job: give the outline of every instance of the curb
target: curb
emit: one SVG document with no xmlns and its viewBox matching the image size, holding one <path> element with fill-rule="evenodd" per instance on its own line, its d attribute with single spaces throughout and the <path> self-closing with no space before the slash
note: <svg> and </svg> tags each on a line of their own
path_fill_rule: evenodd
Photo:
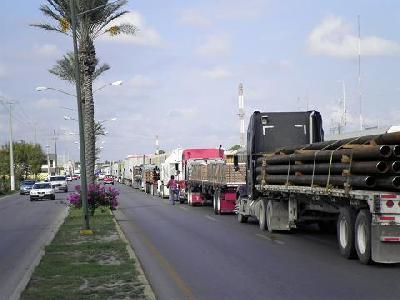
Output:
<svg viewBox="0 0 400 300">
<path fill-rule="evenodd" d="M 6 195 L 0 197 L 0 201 L 4 200 L 8 198 L 17 194 L 16 191 L 15 193 Z"/>
<path fill-rule="evenodd" d="M 49 234 L 48 238 L 43 245 L 35 258 L 30 266 L 26 269 L 25 274 L 20 281 L 10 298 L 10 299 L 14 300 L 20 299 L 21 294 L 26 288 L 36 267 L 38 266 L 41 260 L 45 253 L 45 247 L 49 245 L 53 240 L 60 227 L 64 222 L 65 218 L 69 215 L 69 207 L 67 207 L 62 214 L 61 212 L 61 216 L 56 223 L 54 227 Z"/>
<path fill-rule="evenodd" d="M 140 262 L 136 255 L 134 251 L 122 230 L 119 224 L 115 219 L 115 215 L 111 212 L 111 214 L 114 216 L 113 220 L 116 226 L 117 231 L 120 237 L 126 244 L 126 248 L 128 252 L 130 258 L 134 260 L 135 262 L 134 266 L 136 271 L 139 275 L 138 276 L 139 281 L 141 282 L 144 287 L 144 292 L 146 299 L 152 300 L 156 300 L 157 299 L 151 286 L 146 277 Z"/>
</svg>

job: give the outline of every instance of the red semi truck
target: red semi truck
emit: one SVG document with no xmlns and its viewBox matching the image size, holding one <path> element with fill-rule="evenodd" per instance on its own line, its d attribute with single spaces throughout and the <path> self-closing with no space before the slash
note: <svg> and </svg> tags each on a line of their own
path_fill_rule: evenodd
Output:
<svg viewBox="0 0 400 300">
<path fill-rule="evenodd" d="M 190 167 L 193 163 L 213 159 L 224 159 L 224 151 L 221 149 L 185 149 L 182 153 L 182 166 L 183 176 L 184 180 L 179 181 L 180 197 L 187 200 L 189 204 L 194 205 L 192 204 L 203 205 L 206 203 L 206 199 L 199 193 L 193 193 L 191 186 L 188 185 Z"/>
<path fill-rule="evenodd" d="M 246 172 L 246 166 L 245 161 L 238 161 L 235 166 L 234 157 L 239 158 L 235 151 L 228 151 L 223 156 L 221 151 L 218 158 L 204 159 L 197 159 L 188 161 L 186 170 L 188 201 L 189 205 L 212 203 L 215 214 L 230 213 L 235 211 L 238 186 L 245 184 Z"/>
</svg>

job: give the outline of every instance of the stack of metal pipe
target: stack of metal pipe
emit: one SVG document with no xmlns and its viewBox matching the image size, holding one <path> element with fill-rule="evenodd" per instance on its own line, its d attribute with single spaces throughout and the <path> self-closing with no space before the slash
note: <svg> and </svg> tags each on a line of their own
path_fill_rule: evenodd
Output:
<svg viewBox="0 0 400 300">
<path fill-rule="evenodd" d="M 295 147 L 280 149 L 274 153 L 263 153 L 256 159 L 256 179 L 259 184 L 280 184 L 358 189 L 376 189 L 385 191 L 390 190 L 400 190 L 400 132 L 373 136 L 365 136 L 352 139 L 329 141 Z"/>
</svg>

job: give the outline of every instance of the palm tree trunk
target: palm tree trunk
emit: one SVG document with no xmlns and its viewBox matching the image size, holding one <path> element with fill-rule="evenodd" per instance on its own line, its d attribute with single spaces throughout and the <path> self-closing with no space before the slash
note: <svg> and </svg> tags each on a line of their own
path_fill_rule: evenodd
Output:
<svg viewBox="0 0 400 300">
<path fill-rule="evenodd" d="M 83 75 L 82 81 L 83 109 L 83 113 L 85 136 L 85 149 L 86 167 L 87 183 L 92 185 L 95 181 L 95 177 L 94 173 L 95 167 L 95 132 L 94 109 L 93 91 L 92 89 L 93 75 L 97 62 L 93 42 L 89 39 L 87 39 L 80 44 L 80 63 Z"/>
</svg>

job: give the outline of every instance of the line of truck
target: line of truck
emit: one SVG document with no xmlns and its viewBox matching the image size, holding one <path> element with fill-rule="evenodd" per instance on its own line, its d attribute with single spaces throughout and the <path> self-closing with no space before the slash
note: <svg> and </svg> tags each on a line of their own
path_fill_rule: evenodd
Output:
<svg viewBox="0 0 400 300">
<path fill-rule="evenodd" d="M 258 220 L 260 229 L 272 232 L 292 231 L 300 225 L 316 223 L 323 230 L 336 230 L 338 245 L 341 255 L 347 258 L 357 257 L 363 263 L 400 263 L 400 173 L 393 166 L 400 165 L 400 133 L 390 133 L 379 136 L 362 136 L 344 140 L 324 141 L 321 116 L 317 111 L 297 112 L 256 112 L 251 116 L 248 128 L 246 148 L 233 151 L 225 151 L 221 149 L 176 149 L 167 154 L 141 155 L 129 156 L 125 160 L 111 165 L 112 175 L 123 183 L 161 197 L 169 197 L 169 192 L 165 185 L 173 174 L 179 183 L 179 196 L 182 203 L 186 201 L 190 205 L 212 205 L 215 213 L 235 213 L 239 222 L 244 223 L 250 218 Z"/>
</svg>

